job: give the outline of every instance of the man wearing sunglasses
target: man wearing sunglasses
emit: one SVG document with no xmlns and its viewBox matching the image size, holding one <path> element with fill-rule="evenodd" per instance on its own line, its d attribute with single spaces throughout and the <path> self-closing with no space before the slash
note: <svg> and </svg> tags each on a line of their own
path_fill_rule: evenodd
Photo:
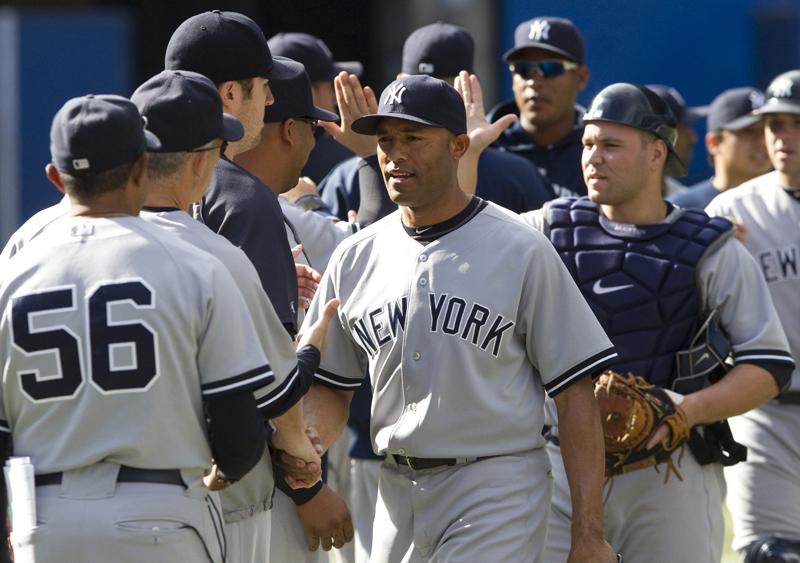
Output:
<svg viewBox="0 0 800 563">
<path fill-rule="evenodd" d="M 500 104 L 489 115 L 490 121 L 495 121 L 504 115 L 513 113 L 519 115 L 519 120 L 503 132 L 495 144 L 498 148 L 526 157 L 538 167 L 551 183 L 556 196 L 586 195 L 586 190 L 580 167 L 583 129 L 576 106 L 577 94 L 586 87 L 589 77 L 589 70 L 584 63 L 584 44 L 582 36 L 570 20 L 553 17 L 538 17 L 520 24 L 515 31 L 515 46 L 503 55 L 512 73 L 514 100 Z"/>
<path fill-rule="evenodd" d="M 278 196 L 295 187 L 315 145 L 315 132 L 319 120 L 334 122 L 339 121 L 338 115 L 314 105 L 312 94 L 312 83 L 302 64 L 290 59 L 284 59 L 294 76 L 270 83 L 276 102 L 266 111 L 261 138 L 255 147 L 235 157 L 235 161 Z M 318 482 L 313 488 L 294 491 L 281 479 L 277 479 L 272 511 L 269 556 L 269 561 L 290 561 L 294 563 L 316 563 L 327 560 L 327 555 L 315 550 L 320 546 L 327 552 L 332 547 L 341 548 L 353 538 L 353 527 L 349 510 L 344 500 L 325 484 Z M 345 222 L 334 223 L 330 218 L 298 207 L 279 196 L 287 236 L 292 246 L 303 244 L 303 254 L 297 257 L 298 261 L 323 271 L 335 246 L 353 232 L 353 226 Z M 308 304 L 301 302 L 301 311 Z"/>
</svg>

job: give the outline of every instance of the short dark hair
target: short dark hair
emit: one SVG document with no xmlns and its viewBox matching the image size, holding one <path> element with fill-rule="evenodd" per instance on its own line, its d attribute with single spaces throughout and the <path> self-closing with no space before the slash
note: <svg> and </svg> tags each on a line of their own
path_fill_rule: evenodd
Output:
<svg viewBox="0 0 800 563">
<path fill-rule="evenodd" d="M 244 100 L 248 100 L 252 98 L 253 89 L 254 85 L 254 78 L 246 78 L 248 79 L 237 80 L 236 82 L 241 86 Z"/>
<path fill-rule="evenodd" d="M 65 172 L 59 171 L 59 176 L 67 194 L 82 199 L 90 199 L 104 193 L 120 190 L 125 187 L 130 177 L 135 162 L 131 162 L 91 175 L 72 175 Z"/>
</svg>

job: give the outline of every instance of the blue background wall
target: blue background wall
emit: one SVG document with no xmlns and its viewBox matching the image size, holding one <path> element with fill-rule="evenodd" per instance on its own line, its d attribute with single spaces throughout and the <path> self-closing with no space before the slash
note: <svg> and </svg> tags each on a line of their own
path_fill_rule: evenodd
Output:
<svg viewBox="0 0 800 563">
<path fill-rule="evenodd" d="M 92 8 L 92 11 L 57 10 L 53 11 L 22 11 L 19 18 L 20 90 L 20 139 L 23 139 L 20 162 L 21 212 L 23 220 L 40 209 L 58 201 L 60 194 L 47 180 L 43 168 L 50 161 L 49 142 L 50 124 L 53 116 L 67 99 L 89 93 L 109 93 L 129 96 L 133 89 L 133 68 L 134 59 L 131 31 L 134 23 L 125 10 Z"/>
<path fill-rule="evenodd" d="M 543 14 L 570 18 L 583 33 L 586 45 L 586 63 L 591 71 L 590 83 L 579 100 L 586 105 L 596 92 L 612 82 L 662 83 L 675 87 L 690 105 L 706 105 L 723 89 L 747 85 L 765 87 L 769 79 L 782 71 L 800 67 L 800 1 L 770 2 L 754 0 L 542 0 L 503 0 L 499 20 L 501 53 L 512 46 L 514 31 L 518 23 Z M 695 128 L 700 136 L 690 172 L 690 179 L 699 180 L 710 175 L 702 141 L 705 123 L 699 122 Z M 501 67 L 502 92 L 511 97 L 510 78 L 507 69 Z"/>
</svg>

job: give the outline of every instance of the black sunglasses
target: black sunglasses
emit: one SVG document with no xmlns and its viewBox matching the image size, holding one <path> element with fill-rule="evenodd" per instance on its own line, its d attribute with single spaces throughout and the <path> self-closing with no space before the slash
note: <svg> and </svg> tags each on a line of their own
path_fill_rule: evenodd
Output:
<svg viewBox="0 0 800 563">
<path fill-rule="evenodd" d="M 524 79 L 528 79 L 533 78 L 536 73 L 545 78 L 550 78 L 562 75 L 569 70 L 573 70 L 581 67 L 578 63 L 560 60 L 544 60 L 540 61 L 522 61 L 510 64 L 510 71 L 519 75 Z"/>
<path fill-rule="evenodd" d="M 221 158 L 223 156 L 228 145 L 228 141 L 224 141 L 219 145 L 204 148 L 192 149 L 185 151 L 191 153 L 204 152 L 219 149 L 219 154 Z"/>
</svg>

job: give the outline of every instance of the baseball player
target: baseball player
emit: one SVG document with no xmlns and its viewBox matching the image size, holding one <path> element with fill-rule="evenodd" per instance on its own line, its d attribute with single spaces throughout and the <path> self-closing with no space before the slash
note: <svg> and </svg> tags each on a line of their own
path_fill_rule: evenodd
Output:
<svg viewBox="0 0 800 563">
<path fill-rule="evenodd" d="M 469 144 L 463 100 L 453 88 L 441 80 L 421 75 L 397 79 L 383 91 L 378 112 L 353 122 L 355 132 L 377 135 L 379 162 L 391 197 L 401 209 L 345 240 L 335 251 L 305 321 L 313 323 L 320 313 L 319 300 L 337 296 L 343 303 L 327 334 L 329 347 L 305 404 L 307 422 L 318 429 L 323 447 L 331 443 L 346 418 L 346 407 L 353 389 L 359 386 L 367 362 L 374 391 L 371 429 L 374 451 L 388 454 L 381 470 L 371 561 L 539 561 L 542 552 L 550 491 L 549 466 L 541 435 L 544 393 L 554 397 L 570 438 L 565 454 L 576 495 L 576 510 L 583 517 L 575 528 L 574 561 L 613 561 L 613 552 L 602 539 L 600 427 L 588 376 L 616 359 L 616 354 L 549 244 L 507 210 L 464 193 L 457 185 L 458 161 Z M 519 264 L 520 276 L 495 276 L 511 262 Z M 582 342 L 582 347 L 558 345 L 567 342 L 567 331 Z M 561 329 L 563 339 L 551 333 Z"/>
<path fill-rule="evenodd" d="M 286 62 L 296 74 L 291 78 L 273 82 L 272 89 L 276 101 L 265 115 L 265 123 L 261 138 L 256 147 L 237 156 L 236 162 L 271 189 L 278 196 L 293 188 L 298 182 L 300 172 L 315 144 L 315 130 L 319 120 L 338 121 L 338 116 L 314 105 L 309 77 L 300 63 L 293 61 Z M 279 482 L 280 491 L 276 492 L 270 558 L 276 561 L 317 561 L 328 556 L 308 550 L 319 545 L 326 551 L 333 546 L 340 549 L 352 538 L 352 524 L 349 511 L 344 501 L 326 485 L 320 484 L 317 490 L 292 491 Z M 345 222 L 334 223 L 330 218 L 300 208 L 279 197 L 286 227 L 286 233 L 291 245 L 302 245 L 303 251 L 297 260 L 323 272 L 335 245 L 354 232 L 353 226 Z M 331 471 L 328 467 L 328 479 L 330 483 Z"/>
<path fill-rule="evenodd" d="M 239 141 L 228 145 L 225 156 L 219 161 L 209 188 L 195 212 L 196 218 L 243 250 L 256 267 L 265 290 L 283 323 L 292 334 L 296 331 L 298 288 L 297 273 L 285 233 L 278 200 L 271 191 L 230 159 L 237 154 L 252 148 L 258 142 L 262 127 L 265 108 L 274 101 L 268 81 L 293 76 L 285 62 L 272 57 L 262 30 L 250 18 L 238 13 L 215 10 L 193 16 L 182 23 L 170 37 L 165 56 L 165 68 L 169 70 L 189 70 L 205 75 L 216 84 L 222 98 L 224 110 L 240 120 L 245 128 L 245 136 Z"/>
<path fill-rule="evenodd" d="M 359 61 L 335 61 L 329 47 L 320 39 L 307 33 L 278 33 L 267 40 L 271 51 L 275 55 L 291 59 L 303 65 L 311 80 L 313 104 L 327 112 L 336 112 L 337 106 L 333 80 L 342 71 L 361 76 L 364 67 Z M 316 185 L 338 164 L 354 155 L 351 151 L 331 136 L 324 128 L 320 127 L 315 130 L 316 144 L 301 172 L 301 176 L 309 177 Z"/>
<path fill-rule="evenodd" d="M 513 211 L 520 212 L 538 208 L 553 196 L 549 183 L 528 159 L 492 148 L 481 152 L 477 175 L 477 195 Z M 440 22 L 418 28 L 408 36 L 403 45 L 401 70 L 398 77 L 420 74 L 426 74 L 452 83 L 460 71 L 465 70 L 471 72 L 474 65 L 474 41 L 470 34 L 462 27 Z M 346 213 L 350 208 L 361 211 L 362 200 L 386 198 L 385 190 L 381 187 L 377 194 L 365 193 L 358 181 L 358 158 L 343 163 L 328 176 L 320 186 L 323 200 L 339 217 L 346 218 Z M 371 148 L 367 160 L 374 161 Z"/>
<path fill-rule="evenodd" d="M 520 118 L 497 139 L 495 147 L 528 158 L 549 181 L 556 196 L 586 195 L 586 189 L 580 171 L 581 140 L 583 129 L 580 119 L 582 109 L 576 106 L 577 95 L 587 86 L 590 71 L 584 63 L 584 40 L 571 20 L 553 17 L 538 17 L 519 24 L 516 29 L 514 47 L 503 55 L 512 74 L 513 101 L 501 103 L 490 112 L 489 119 L 494 122 L 511 113 Z"/>
<path fill-rule="evenodd" d="M 714 172 L 713 177 L 690 187 L 688 190 L 667 199 L 684 208 L 704 209 L 716 195 L 724 191 L 738 186 L 746 181 L 765 173 L 771 168 L 765 147 L 763 122 L 761 117 L 752 113 L 764 103 L 764 93 L 754 88 L 743 87 L 724 91 L 714 99 L 710 106 L 707 122 L 707 132 L 705 138 L 706 149 L 712 161 Z"/>
<path fill-rule="evenodd" d="M 244 131 L 237 119 L 222 113 L 222 104 L 216 88 L 206 77 L 189 71 L 163 71 L 140 86 L 131 98 L 148 122 L 148 129 L 158 135 L 163 146 L 151 155 L 149 170 L 149 190 L 141 216 L 147 221 L 176 234 L 187 242 L 217 257 L 231 273 L 244 298 L 252 317 L 275 380 L 258 391 L 259 410 L 265 419 L 271 419 L 280 433 L 304 437 L 300 397 L 307 389 L 318 362 L 318 352 L 303 346 L 307 342 L 320 349 L 322 344 L 318 337 L 311 343 L 308 338 L 323 329 L 314 330 L 306 334 L 296 356 L 290 339 L 261 286 L 256 270 L 242 251 L 192 218 L 185 210 L 190 208 L 191 202 L 200 200 L 210 180 L 217 158 L 204 158 L 204 153 L 220 149 L 223 143 L 237 141 Z M 228 548 L 227 562 L 263 561 L 270 548 L 270 508 L 274 484 L 270 454 L 266 450 L 256 467 L 237 483 L 220 492 Z"/>
<path fill-rule="evenodd" d="M 724 192 L 711 201 L 707 209 L 709 214 L 723 216 L 743 224 L 747 233 L 744 245 L 758 263 L 760 276 L 765 280 L 788 337 L 793 357 L 800 358 L 800 331 L 796 323 L 800 317 L 798 256 L 800 252 L 800 100 L 800 70 L 793 70 L 777 76 L 770 84 L 766 93 L 767 102 L 755 112 L 764 119 L 766 146 L 774 171 L 758 177 L 733 190 Z M 757 563 L 793 561 L 800 559 L 800 473 L 800 438 L 797 431 L 800 420 L 800 374 L 795 368 L 790 387 L 779 398 L 730 421 L 737 438 L 749 449 L 747 462 L 726 469 L 725 474 L 728 485 L 728 502 L 734 526 L 733 547 L 743 553 L 746 563 Z"/>
<path fill-rule="evenodd" d="M 146 151 L 160 148 L 158 138 L 144 130 L 142 117 L 130 101 L 116 96 L 86 96 L 68 101 L 54 117 L 51 133 L 52 163 L 47 166 L 47 177 L 69 197 L 71 216 L 52 223 L 7 264 L 0 279 L 0 356 L 3 360 L 0 411 L 3 451 L 11 438 L 14 455 L 30 456 L 36 472 L 36 527 L 13 530 L 14 551 L 20 561 L 224 561 L 218 504 L 203 483 L 202 476 L 214 457 L 220 478 L 235 481 L 256 463 L 264 447 L 264 430 L 252 391 L 273 380 L 245 305 L 229 273 L 218 261 L 136 217 L 146 194 Z M 303 456 L 311 460 L 316 454 L 307 447 Z"/>
<path fill-rule="evenodd" d="M 693 127 L 694 123 L 708 113 L 708 106 L 689 107 L 680 93 L 674 87 L 658 84 L 649 84 L 645 86 L 658 95 L 669 107 L 676 120 L 676 128 L 678 136 L 675 145 L 675 151 L 688 170 L 692 160 L 694 146 L 699 138 Z M 676 178 L 667 175 L 665 179 L 663 190 L 666 199 L 687 191 L 687 187 Z"/>
<path fill-rule="evenodd" d="M 599 91 L 583 118 L 584 126 L 582 166 L 590 198 L 561 198 L 548 203 L 543 210 L 523 215 L 524 220 L 548 236 L 620 354 L 613 370 L 640 375 L 650 383 L 683 394 L 681 405 L 691 426 L 698 427 L 686 453 L 678 462 L 681 478 L 667 479 L 649 467 L 614 477 L 604 504 L 606 539 L 630 561 L 719 563 L 724 529 L 721 507 L 724 491 L 721 463 L 735 462 L 740 450 L 720 424 L 708 425 L 754 408 L 775 396 L 786 385 L 794 366 L 786 339 L 756 263 L 732 236 L 732 225 L 727 221 L 665 203 L 661 191 L 664 175 L 680 175 L 686 171 L 675 151 L 675 120 L 668 107 L 655 93 L 639 85 L 618 83 Z M 567 476 L 559 464 L 566 440 L 557 428 L 551 435 L 548 447 L 554 467 L 555 489 L 545 561 L 563 563 L 569 553 L 571 520 Z M 735 366 L 712 385 L 710 355 L 722 348 L 700 330 L 705 322 L 718 324 L 729 340 Z M 668 437 L 669 430 L 663 425 L 649 442 L 651 446 Z M 712 440 L 723 444 L 712 448 Z"/>
</svg>

